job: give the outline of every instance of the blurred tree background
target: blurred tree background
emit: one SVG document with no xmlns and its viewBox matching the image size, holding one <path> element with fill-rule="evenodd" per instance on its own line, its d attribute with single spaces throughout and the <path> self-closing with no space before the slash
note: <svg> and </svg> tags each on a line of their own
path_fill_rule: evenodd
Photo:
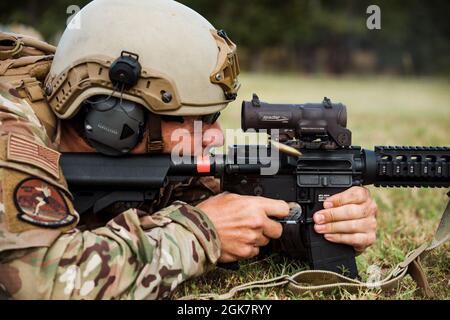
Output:
<svg viewBox="0 0 450 320">
<path fill-rule="evenodd" d="M 290 0 L 232 0 L 222 1 L 200 0 L 179 0 L 183 3 L 202 14 L 214 24 L 216 28 L 223 28 L 238 45 L 243 69 L 250 71 L 286 71 L 308 73 L 329 73 L 333 74 L 354 73 L 382 73 L 406 75 L 450 75 L 450 27 L 448 21 L 450 10 L 450 1 L 446 0 Z M 41 33 L 46 40 L 56 44 L 69 16 L 66 9 L 71 5 L 85 6 L 90 0 L 25 0 L 17 1 L 7 0 L 0 3 L 0 28 L 7 29 L 12 25 L 22 24 L 33 27 Z M 366 13 L 367 6 L 377 4 L 381 9 L 381 30 L 369 30 L 366 26 L 366 21 L 370 14 Z"/>
</svg>

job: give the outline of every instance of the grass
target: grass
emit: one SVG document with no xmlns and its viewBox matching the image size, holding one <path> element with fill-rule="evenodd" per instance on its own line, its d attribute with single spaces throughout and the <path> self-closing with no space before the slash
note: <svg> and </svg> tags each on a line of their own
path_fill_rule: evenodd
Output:
<svg viewBox="0 0 450 320">
<path fill-rule="evenodd" d="M 279 75 L 246 74 L 241 77 L 243 86 L 240 92 L 239 102 L 235 102 L 224 112 L 221 120 L 223 128 L 238 128 L 240 124 L 240 101 L 250 99 L 253 92 L 258 93 L 262 101 L 285 103 L 319 102 L 326 96 L 337 102 L 347 104 L 349 121 L 347 126 L 353 131 L 353 144 L 371 148 L 376 145 L 415 145 L 450 146 L 450 81 L 446 79 L 418 78 L 366 77 L 346 77 L 340 78 Z M 431 240 L 447 201 L 445 189 L 382 189 L 371 187 L 369 188 L 379 207 L 379 229 L 376 243 L 356 260 L 363 280 L 368 277 L 366 271 L 370 265 L 377 265 L 386 274 L 398 263 L 402 261 L 407 253 L 425 242 Z M 173 298 L 207 292 L 223 293 L 235 286 L 250 281 L 265 279 L 283 274 L 291 274 L 307 268 L 303 264 L 276 255 L 263 261 L 251 260 L 242 262 L 239 272 L 217 269 L 199 278 L 186 282 L 175 291 Z M 247 291 L 236 294 L 235 299 L 426 299 L 409 276 L 392 292 L 362 291 L 356 294 L 349 293 L 344 290 L 330 294 L 312 294 L 296 295 L 279 288 Z M 450 299 L 450 259 L 448 243 L 424 258 L 423 264 L 431 287 L 435 294 L 435 299 Z"/>
</svg>

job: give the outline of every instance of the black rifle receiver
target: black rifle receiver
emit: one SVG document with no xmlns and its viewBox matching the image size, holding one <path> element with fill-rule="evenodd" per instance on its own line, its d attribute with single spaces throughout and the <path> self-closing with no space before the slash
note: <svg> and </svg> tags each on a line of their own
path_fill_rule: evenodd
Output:
<svg viewBox="0 0 450 320">
<path fill-rule="evenodd" d="M 280 152 L 279 157 L 272 157 L 270 146 L 233 146 L 225 156 L 212 156 L 209 160 L 209 172 L 202 161 L 200 171 L 196 157 L 181 164 L 175 164 L 169 155 L 133 155 L 117 158 L 103 156 L 99 154 L 63 154 L 61 164 L 70 189 L 75 198 L 74 205 L 80 214 L 101 214 L 104 210 L 118 205 L 122 209 L 126 207 L 138 207 L 146 203 L 150 203 L 158 196 L 160 188 L 165 186 L 169 181 L 181 181 L 187 177 L 213 175 L 221 179 L 222 190 L 245 195 L 252 195 L 284 200 L 293 205 L 289 217 L 282 220 L 283 228 L 282 237 L 268 245 L 265 250 L 283 252 L 294 258 L 306 259 L 312 268 L 339 272 L 353 278 L 358 276 L 353 247 L 329 242 L 321 235 L 314 231 L 313 214 L 323 208 L 322 204 L 330 196 L 352 187 L 373 184 L 379 187 L 450 187 L 450 147 L 377 147 L 373 150 L 367 150 L 351 145 L 351 133 L 347 128 L 347 114 L 345 105 L 332 103 L 328 98 L 319 104 L 283 105 L 262 103 L 255 94 L 253 100 L 242 104 L 242 129 L 280 130 L 279 141 L 300 151 L 302 155 L 297 157 Z M 275 175 L 263 175 L 262 169 L 271 166 L 275 161 L 279 168 Z"/>
</svg>

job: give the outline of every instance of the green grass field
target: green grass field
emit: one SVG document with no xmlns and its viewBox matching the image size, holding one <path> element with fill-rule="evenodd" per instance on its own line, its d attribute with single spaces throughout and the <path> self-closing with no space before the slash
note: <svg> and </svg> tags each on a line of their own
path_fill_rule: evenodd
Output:
<svg viewBox="0 0 450 320">
<path fill-rule="evenodd" d="M 347 126 L 353 131 L 353 144 L 371 148 L 376 145 L 387 145 L 450 146 L 450 80 L 423 78 L 358 77 L 331 78 L 327 77 L 312 77 L 288 75 L 266 75 L 246 74 L 241 77 L 242 87 L 238 100 L 224 112 L 221 120 L 223 128 L 238 128 L 240 124 L 240 101 L 250 99 L 253 92 L 257 93 L 262 101 L 292 103 L 321 102 L 324 96 L 347 105 L 349 121 Z M 379 207 L 379 227 L 377 242 L 356 260 L 363 279 L 367 278 L 366 270 L 371 265 L 378 265 L 386 275 L 394 265 L 402 261 L 406 254 L 426 241 L 430 241 L 447 202 L 446 189 L 378 189 L 370 186 L 371 193 Z M 292 274 L 306 268 L 300 263 L 276 256 L 263 261 L 249 260 L 241 263 L 241 269 L 236 272 L 218 269 L 181 285 L 174 294 L 173 298 L 207 292 L 223 293 L 235 286 L 245 282 L 264 279 L 284 274 Z M 409 276 L 393 292 L 367 291 L 351 294 L 344 290 L 336 291 L 332 294 L 313 294 L 295 295 L 282 289 L 269 289 L 248 291 L 239 294 L 234 298 L 241 299 L 426 299 Z M 423 263 L 436 299 L 450 299 L 450 262 L 449 243 L 427 256 Z"/>
</svg>

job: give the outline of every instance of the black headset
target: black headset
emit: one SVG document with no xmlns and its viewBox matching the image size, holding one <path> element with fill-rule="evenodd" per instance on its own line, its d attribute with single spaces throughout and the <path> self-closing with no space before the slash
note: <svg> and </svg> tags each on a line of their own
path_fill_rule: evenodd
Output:
<svg viewBox="0 0 450 320">
<path fill-rule="evenodd" d="M 91 146 L 101 153 L 112 156 L 119 156 L 129 153 L 143 138 L 148 111 L 141 105 L 137 103 L 112 96 L 112 94 L 108 96 L 102 95 L 98 95 L 85 101 L 84 110 L 84 134 Z M 109 69 L 109 77 L 114 86 L 115 90 L 120 90 L 121 94 L 136 85 L 139 79 L 142 68 L 137 54 L 126 51 L 122 51 L 120 57 L 115 60 L 111 65 Z M 220 112 L 214 114 L 202 116 L 201 119 L 204 123 L 210 124 L 214 124 L 218 119 Z M 183 117 L 165 116 L 160 117 L 166 121 L 172 121 L 183 122 Z"/>
<path fill-rule="evenodd" d="M 84 112 L 85 112 L 84 125 L 84 130 L 85 136 L 89 142 L 98 152 L 112 156 L 117 156 L 126 154 L 131 150 L 142 140 L 145 127 L 145 122 L 147 112 L 143 106 L 137 103 L 111 96 L 99 95 L 85 101 Z M 109 77 L 114 86 L 115 90 L 123 91 L 135 86 L 139 79 L 142 67 L 141 66 L 138 55 L 127 51 L 122 51 L 121 56 L 112 63 L 109 69 Z"/>
</svg>

